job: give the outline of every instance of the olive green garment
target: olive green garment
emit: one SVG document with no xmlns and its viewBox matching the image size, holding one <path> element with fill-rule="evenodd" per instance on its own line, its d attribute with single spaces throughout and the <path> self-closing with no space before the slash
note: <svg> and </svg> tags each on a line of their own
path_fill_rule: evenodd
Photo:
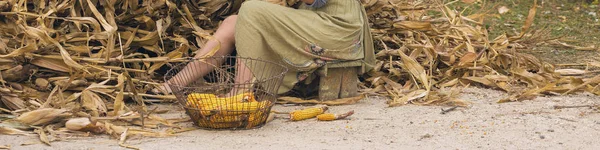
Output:
<svg viewBox="0 0 600 150">
<path fill-rule="evenodd" d="M 304 4 L 298 9 L 290 8 L 262 1 L 247 1 L 243 3 L 238 14 L 235 35 L 235 42 L 238 55 L 242 57 L 247 57 L 265 60 L 285 65 L 289 70 L 279 88 L 278 94 L 284 93 L 292 89 L 296 83 L 313 79 L 318 72 L 325 76 L 328 68 L 347 68 L 354 67 L 361 68 L 359 73 L 363 74 L 373 68 L 375 61 L 372 38 L 369 29 L 367 17 L 364 8 L 358 0 L 328 0 L 325 6 L 318 8 L 311 8 Z M 266 71 L 262 68 L 249 68 L 254 73 Z"/>
</svg>

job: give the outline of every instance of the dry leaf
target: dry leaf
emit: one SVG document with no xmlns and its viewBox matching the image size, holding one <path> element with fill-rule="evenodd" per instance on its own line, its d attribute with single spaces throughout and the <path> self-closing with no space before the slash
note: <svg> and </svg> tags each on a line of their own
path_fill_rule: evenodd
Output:
<svg viewBox="0 0 600 150">
<path fill-rule="evenodd" d="M 41 129 L 36 129 L 33 131 L 39 135 L 40 142 L 41 141 L 45 144 L 49 146 L 51 146 L 50 142 L 47 135 L 46 134 L 44 130 L 45 129 L 39 128 Z"/>
<path fill-rule="evenodd" d="M 125 81 L 126 79 L 124 75 L 125 74 L 121 74 L 117 77 L 118 79 L 118 83 L 116 86 L 119 90 L 119 92 L 116 97 L 114 101 L 113 108 L 114 106 L 112 116 L 118 116 L 122 114 L 125 109 L 124 96 L 125 88 L 124 90 L 125 85 Z"/>
<path fill-rule="evenodd" d="M 523 37 L 524 36 L 526 32 L 531 26 L 532 25 L 535 18 L 537 7 L 537 0 L 534 0 L 534 4 L 532 5 L 530 10 L 529 11 L 528 16 L 523 27 L 519 37 Z"/>
<path fill-rule="evenodd" d="M 584 83 L 577 86 L 573 88 L 568 91 L 564 92 L 563 95 L 568 94 L 585 87 L 590 84 L 596 84 L 600 83 L 600 75 L 598 75 L 594 77 L 584 82 Z"/>
<path fill-rule="evenodd" d="M 477 54 L 470 52 L 468 52 L 468 53 L 464 55 L 464 56 L 460 58 L 459 62 L 459 66 L 460 66 L 470 63 L 474 62 L 477 58 Z"/>
<path fill-rule="evenodd" d="M 428 91 L 430 90 L 430 86 L 428 76 L 425 72 L 424 68 L 414 59 L 406 55 L 402 52 L 399 52 L 400 55 L 404 64 L 402 67 L 410 72 L 412 76 L 419 80 Z"/>
<path fill-rule="evenodd" d="M 563 76 L 579 76 L 583 75 L 587 73 L 585 70 L 573 69 L 559 69 L 554 71 L 557 73 L 558 73 Z"/>
<path fill-rule="evenodd" d="M 128 134 L 129 136 L 128 132 L 129 128 L 126 128 L 124 132 L 122 133 L 121 134 L 119 140 L 119 146 L 124 147 L 129 149 L 133 149 L 137 150 L 140 149 L 129 145 L 126 145 L 125 142 L 127 138 Z"/>
<path fill-rule="evenodd" d="M 422 98 L 428 95 L 429 93 L 428 91 L 424 90 L 417 90 L 413 91 L 408 93 L 408 94 L 400 96 L 401 97 L 396 98 L 392 101 L 387 104 L 391 107 L 392 107 L 404 105 L 408 104 L 415 100 Z"/>
<path fill-rule="evenodd" d="M 26 135 L 27 133 L 28 132 L 24 131 L 17 129 L 9 127 L 4 127 L 0 126 L 0 134 L 9 135 Z"/>
<path fill-rule="evenodd" d="M 557 40 L 553 40 L 555 41 L 551 41 L 550 43 L 559 45 L 570 48 L 577 50 L 590 51 L 596 51 L 600 50 L 600 49 L 595 47 L 595 45 L 591 45 L 587 47 L 578 46 L 574 45 L 566 44 L 568 43 L 561 42 Z"/>
<path fill-rule="evenodd" d="M 102 114 L 106 114 L 107 112 L 107 110 L 106 105 L 104 101 L 99 95 L 94 92 L 90 90 L 84 90 L 81 94 L 81 99 L 82 107 L 86 108 L 87 110 L 91 111 L 91 115 L 97 117 L 101 115 Z"/>
</svg>

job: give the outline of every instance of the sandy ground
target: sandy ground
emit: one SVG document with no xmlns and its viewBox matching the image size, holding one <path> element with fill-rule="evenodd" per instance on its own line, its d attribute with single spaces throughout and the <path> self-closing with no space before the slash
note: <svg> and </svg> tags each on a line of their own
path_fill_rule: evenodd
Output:
<svg viewBox="0 0 600 150">
<path fill-rule="evenodd" d="M 331 107 L 330 112 L 343 112 L 354 109 L 357 113 L 348 120 L 329 122 L 319 122 L 312 120 L 297 122 L 291 122 L 281 119 L 276 120 L 259 129 L 236 131 L 218 131 L 196 130 L 180 134 L 174 137 L 162 138 L 135 138 L 127 141 L 128 144 L 144 149 L 596 149 L 600 148 L 600 110 L 586 108 L 552 109 L 556 105 L 577 105 L 600 104 L 600 97 L 587 94 L 581 94 L 557 97 L 540 97 L 535 100 L 515 103 L 498 104 L 494 102 L 505 96 L 502 92 L 487 89 L 469 88 L 464 90 L 461 98 L 474 102 L 471 108 L 465 109 L 461 108 L 446 114 L 440 114 L 442 107 L 407 106 L 388 108 L 385 104 L 385 99 L 374 97 L 367 98 L 356 105 Z M 38 141 L 35 136 L 14 136 L 0 135 L 0 145 L 11 145 L 13 149 L 124 149 L 118 146 L 117 140 L 110 139 L 106 136 L 100 136 L 70 139 L 65 141 L 53 142 L 51 146 L 39 144 L 20 146 L 25 143 Z M 286 107 L 276 106 L 276 110 L 282 111 L 301 108 L 297 106 Z"/>
</svg>

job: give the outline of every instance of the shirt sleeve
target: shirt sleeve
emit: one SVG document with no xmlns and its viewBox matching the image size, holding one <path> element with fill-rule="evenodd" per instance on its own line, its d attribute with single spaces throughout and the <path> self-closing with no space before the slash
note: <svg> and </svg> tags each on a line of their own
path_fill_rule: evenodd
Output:
<svg viewBox="0 0 600 150">
<path fill-rule="evenodd" d="M 308 6 L 314 8 L 319 8 L 323 6 L 327 3 L 327 0 L 316 0 L 311 4 L 306 6 Z"/>
</svg>

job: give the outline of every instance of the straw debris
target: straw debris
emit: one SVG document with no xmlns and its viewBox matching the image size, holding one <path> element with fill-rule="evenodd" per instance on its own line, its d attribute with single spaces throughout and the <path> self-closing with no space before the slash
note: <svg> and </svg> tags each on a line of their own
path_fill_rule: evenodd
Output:
<svg viewBox="0 0 600 150">
<path fill-rule="evenodd" d="M 8 121 L 0 122 L 0 134 L 23 134 L 34 129 L 44 143 L 50 145 L 54 130 L 65 127 L 65 122 L 78 123 L 71 118 L 80 118 L 82 124 L 68 127 L 73 130 L 86 128 L 92 124 L 96 130 L 78 130 L 99 132 L 120 139 L 122 146 L 129 134 L 156 137 L 170 136 L 177 132 L 153 131 L 161 126 L 176 127 L 175 123 L 180 121 L 160 118 L 147 109 L 144 102 L 173 102 L 174 96 L 150 94 L 162 81 L 162 76 L 171 66 L 189 58 L 210 39 L 216 28 L 225 17 L 236 13 L 244 0 L 200 0 L 196 1 L 154 0 L 143 1 L 133 0 L 60 0 L 44 1 L 10 0 L 0 2 L 0 89 L 1 113 L 10 113 L 18 116 L 15 120 L 32 127 L 21 129 L 4 126 Z M 528 100 L 544 94 L 558 95 L 584 91 L 599 94 L 600 77 L 589 78 L 584 70 L 556 70 L 554 66 L 527 54 L 519 53 L 517 48 L 526 48 L 544 33 L 530 29 L 537 8 L 533 5 L 521 33 L 513 36 L 506 34 L 491 38 L 482 23 L 488 14 L 463 14 L 438 1 L 372 0 L 362 0 L 369 16 L 378 62 L 373 71 L 364 76 L 365 81 L 361 85 L 364 95 L 380 95 L 389 97 L 389 106 L 399 106 L 408 104 L 468 106 L 468 102 L 459 99 L 460 87 L 478 85 L 507 91 L 513 95 L 498 102 L 508 102 Z M 274 3 L 291 7 L 298 6 L 298 0 L 268 0 Z M 352 98 L 329 103 L 335 105 L 355 103 L 360 99 Z M 283 98 L 282 103 L 302 103 L 298 98 Z M 591 50 L 596 48 L 578 47 L 554 41 L 554 43 L 583 50 Z M 431 10 L 442 14 L 433 16 L 427 15 Z M 146 127 L 151 129 L 137 129 L 130 126 Z M 322 103 L 315 100 L 307 103 Z"/>
</svg>

